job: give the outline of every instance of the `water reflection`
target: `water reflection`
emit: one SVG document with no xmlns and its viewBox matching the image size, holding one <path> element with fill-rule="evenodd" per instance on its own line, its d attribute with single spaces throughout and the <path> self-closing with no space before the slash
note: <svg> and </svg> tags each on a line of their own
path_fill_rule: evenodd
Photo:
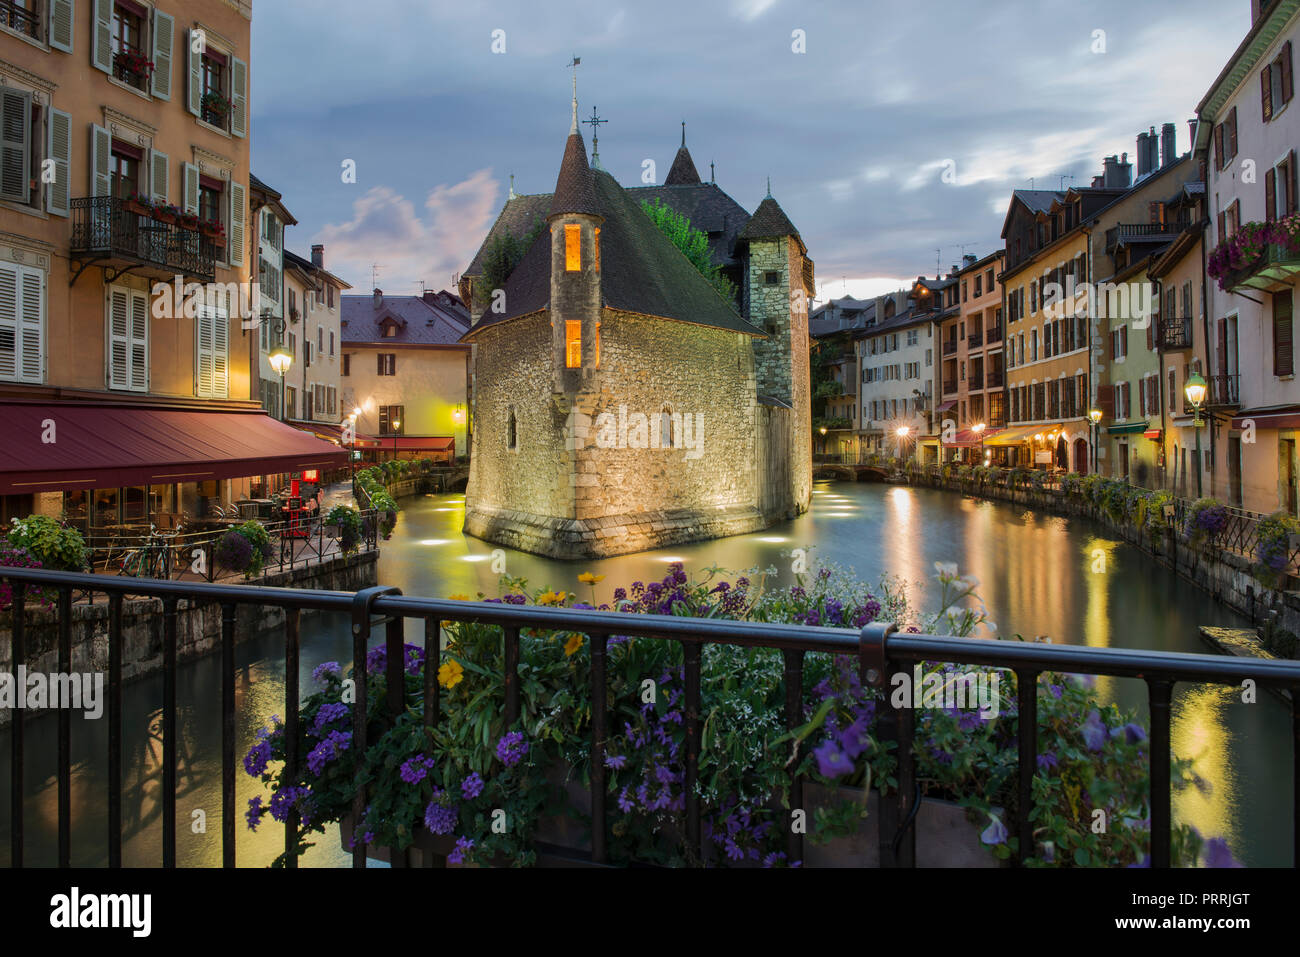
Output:
<svg viewBox="0 0 1300 957">
<path fill-rule="evenodd" d="M 812 548 L 814 558 L 850 567 L 868 583 L 890 574 L 906 580 L 914 607 L 934 611 L 933 562 L 952 562 L 980 579 L 980 594 L 1003 635 L 1050 636 L 1055 642 L 1201 652 L 1197 625 L 1242 626 L 1244 621 L 1128 546 L 1087 523 L 926 489 L 847 483 L 817 483 L 811 513 L 757 534 L 596 561 L 564 563 L 505 549 L 506 572 L 537 586 L 592 594 L 576 577 L 587 570 L 606 577 L 595 589 L 598 602 L 610 600 L 614 588 L 663 577 L 668 561 L 679 560 L 695 573 L 715 564 L 728 569 L 772 568 L 776 587 L 792 584 L 791 549 Z M 1257 704 L 1242 704 L 1239 692 L 1181 687 L 1174 700 L 1173 737 L 1176 754 L 1190 758 L 1206 786 L 1176 792 L 1174 814 L 1209 836 L 1224 835 L 1241 858 L 1252 865 L 1290 865 L 1291 796 L 1288 715 L 1278 700 L 1263 692 Z M 380 581 L 415 595 L 498 594 L 492 545 L 462 536 L 463 496 L 409 498 L 379 562 Z M 221 860 L 219 661 L 211 657 L 183 665 L 179 679 L 178 859 L 183 866 L 216 866 Z M 161 860 L 160 734 L 161 677 L 128 685 L 125 706 L 124 813 L 130 822 L 123 860 L 133 865 L 155 865 Z M 74 864 L 105 864 L 106 725 L 76 717 L 73 736 Z M 241 759 L 269 714 L 284 712 L 284 671 L 280 636 L 271 634 L 238 646 L 238 753 Z M 53 865 L 57 830 L 55 788 L 56 721 L 43 719 L 28 725 L 28 863 Z M 330 615 L 303 617 L 302 686 L 309 691 L 311 669 L 324 660 L 347 660 L 351 652 L 346 622 Z M 237 777 L 238 855 L 243 866 L 266 866 L 283 848 L 283 828 L 267 819 L 256 834 L 248 831 L 242 817 L 249 797 L 264 791 L 240 769 Z M 1141 681 L 1103 679 L 1099 687 L 1105 699 L 1145 712 L 1145 689 Z M 333 830 L 303 858 L 306 866 L 344 865 L 348 860 Z M 7 731 L 0 738 L 0 862 L 8 853 Z"/>
</svg>

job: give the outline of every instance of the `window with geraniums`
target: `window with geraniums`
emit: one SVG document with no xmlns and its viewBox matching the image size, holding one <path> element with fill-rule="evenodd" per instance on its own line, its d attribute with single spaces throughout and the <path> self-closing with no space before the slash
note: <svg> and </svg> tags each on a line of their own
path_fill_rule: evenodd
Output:
<svg viewBox="0 0 1300 957">
<path fill-rule="evenodd" d="M 231 105 L 226 93 L 226 87 L 228 64 L 226 57 L 215 50 L 205 49 L 200 62 L 200 81 L 202 98 L 200 102 L 200 114 L 203 121 L 222 129 L 227 128 Z"/>
<path fill-rule="evenodd" d="M 113 7 L 112 25 L 113 75 L 121 81 L 141 90 L 145 90 L 152 76 L 155 66 L 150 57 L 147 47 L 146 36 L 147 10 L 138 4 L 118 0 Z"/>
</svg>

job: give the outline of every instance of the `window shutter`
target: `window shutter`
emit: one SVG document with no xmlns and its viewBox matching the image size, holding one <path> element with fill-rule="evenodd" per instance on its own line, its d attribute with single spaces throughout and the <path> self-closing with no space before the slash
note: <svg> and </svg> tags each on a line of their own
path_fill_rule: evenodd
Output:
<svg viewBox="0 0 1300 957">
<path fill-rule="evenodd" d="M 170 100 L 173 52 L 174 17 L 155 8 L 153 20 L 153 58 L 155 69 L 152 78 L 151 92 L 153 96 L 163 100 Z"/>
<path fill-rule="evenodd" d="M 46 209 L 48 213 L 67 217 L 70 213 L 70 174 L 72 123 L 71 114 L 52 108 L 49 112 L 49 125 L 47 155 L 53 162 L 54 181 L 49 184 L 46 196 Z"/>
<path fill-rule="evenodd" d="M 377 375 L 384 375 L 384 358 L 383 354 L 377 354 Z"/>
<path fill-rule="evenodd" d="M 245 137 L 247 133 L 247 99 L 248 71 L 246 62 L 233 57 L 231 75 L 231 133 L 236 136 Z"/>
<path fill-rule="evenodd" d="M 169 159 L 168 155 L 158 150 L 150 150 L 150 197 L 156 203 L 167 204 L 169 195 Z"/>
<path fill-rule="evenodd" d="M 130 291 L 123 287 L 109 287 L 109 355 L 108 384 L 110 389 L 124 389 L 129 387 L 130 325 Z"/>
<path fill-rule="evenodd" d="M 229 261 L 233 268 L 238 268 L 245 262 L 245 235 L 246 193 L 244 185 L 231 181 L 229 185 L 228 195 L 229 199 L 228 249 Z"/>
<path fill-rule="evenodd" d="M 212 312 L 213 366 L 213 396 L 225 398 L 228 394 L 229 311 L 225 309 L 214 308 Z"/>
<path fill-rule="evenodd" d="M 1215 125 L 1214 133 L 1215 166 L 1216 170 L 1222 170 L 1224 166 L 1224 124 L 1220 123 Z"/>
<path fill-rule="evenodd" d="M 91 197 L 109 197 L 111 189 L 110 182 L 111 135 L 105 127 L 91 125 L 91 155 L 92 161 L 90 165 L 91 183 Z"/>
<path fill-rule="evenodd" d="M 73 53 L 74 11 L 74 0 L 51 0 L 50 6 L 48 43 L 51 47 L 67 53 Z"/>
<path fill-rule="evenodd" d="M 186 30 L 186 50 L 187 92 L 186 103 L 188 111 L 195 116 L 199 116 L 201 111 L 202 87 L 202 79 L 201 66 L 202 54 L 195 49 L 196 30 Z"/>
<path fill-rule="evenodd" d="M 1293 98 L 1292 47 L 1292 42 L 1288 41 L 1284 44 L 1281 59 L 1281 90 L 1283 103 L 1287 103 Z"/>
<path fill-rule="evenodd" d="M 1273 338 L 1274 358 L 1274 376 L 1291 376 L 1294 372 L 1292 318 L 1292 300 L 1290 294 L 1274 296 Z"/>
<path fill-rule="evenodd" d="M 0 91 L 0 198 L 26 204 L 29 198 L 31 94 L 6 88 Z"/>
<path fill-rule="evenodd" d="M 1271 121 L 1273 110 L 1271 86 L 1271 67 L 1266 65 L 1260 74 L 1261 88 L 1262 118 L 1264 122 Z"/>
<path fill-rule="evenodd" d="M 1237 125 L 1237 108 L 1234 106 L 1229 114 L 1227 123 L 1228 129 L 1228 155 L 1233 158 L 1236 157 L 1238 148 Z"/>
<path fill-rule="evenodd" d="M 1289 153 L 1286 166 L 1285 197 L 1285 207 L 1288 215 L 1297 212 L 1297 183 L 1296 152 L 1293 148 Z"/>
<path fill-rule="evenodd" d="M 92 65 L 97 69 L 111 74 L 113 69 L 112 26 L 114 7 L 114 0 L 93 0 L 92 47 Z"/>
<path fill-rule="evenodd" d="M 1145 415 L 1147 407 L 1147 381 L 1145 377 L 1139 381 L 1139 395 L 1140 413 Z"/>
<path fill-rule="evenodd" d="M 43 320 L 45 313 L 45 295 L 46 277 L 43 272 L 29 268 L 22 268 L 20 275 L 21 301 L 18 316 L 18 353 L 20 364 L 20 378 L 25 382 L 38 383 L 43 381 L 44 361 L 43 340 Z"/>
<path fill-rule="evenodd" d="M 1226 216 L 1224 211 L 1220 211 L 1217 215 L 1216 219 L 1217 231 L 1217 241 L 1222 244 L 1226 239 Z"/>
<path fill-rule="evenodd" d="M 1266 171 L 1265 184 L 1266 220 L 1271 222 L 1275 219 L 1276 203 L 1276 169 L 1271 168 Z"/>
<path fill-rule="evenodd" d="M 186 212 L 197 214 L 199 210 L 199 198 L 200 174 L 197 165 L 186 163 L 182 163 L 183 187 L 181 199 Z"/>
<path fill-rule="evenodd" d="M 1221 318 L 1217 322 L 1217 345 L 1216 360 L 1217 374 L 1223 376 L 1227 374 L 1227 333 L 1226 320 Z"/>
<path fill-rule="evenodd" d="M 208 305 L 200 305 L 196 319 L 196 331 L 197 347 L 196 392 L 199 397 L 211 397 L 214 393 L 213 381 L 214 369 L 214 333 L 213 310 Z"/>
<path fill-rule="evenodd" d="M 130 294 L 130 324 L 129 328 L 130 366 L 130 388 L 135 391 L 148 391 L 147 364 L 148 347 L 147 336 L 148 330 L 147 319 L 149 306 L 148 297 L 145 293 L 133 290 Z"/>
<path fill-rule="evenodd" d="M 13 380 L 19 378 L 21 347 L 21 338 L 19 326 L 19 278 L 22 271 L 22 267 L 0 261 L 0 380 Z"/>
</svg>

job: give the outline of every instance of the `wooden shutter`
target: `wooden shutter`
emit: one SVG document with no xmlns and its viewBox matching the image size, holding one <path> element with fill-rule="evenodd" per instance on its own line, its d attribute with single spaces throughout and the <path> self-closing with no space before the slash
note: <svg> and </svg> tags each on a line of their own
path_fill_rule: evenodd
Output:
<svg viewBox="0 0 1300 957">
<path fill-rule="evenodd" d="M 213 395 L 217 397 L 227 397 L 228 390 L 229 310 L 218 307 L 211 309 L 213 370 Z"/>
<path fill-rule="evenodd" d="M 1271 85 L 1271 66 L 1266 65 L 1260 74 L 1261 86 L 1262 118 L 1265 123 L 1271 120 L 1273 112 Z"/>
<path fill-rule="evenodd" d="M 113 70 L 112 29 L 114 6 L 113 0 L 91 0 L 93 5 L 92 18 L 92 65 L 97 69 L 111 74 Z"/>
<path fill-rule="evenodd" d="M 1281 58 L 1281 92 L 1283 104 L 1287 103 L 1293 98 L 1292 47 L 1292 41 L 1287 41 L 1283 47 Z"/>
<path fill-rule="evenodd" d="M 1293 305 L 1291 292 L 1275 294 L 1273 302 L 1273 330 L 1274 376 L 1289 376 L 1294 374 L 1292 309 Z"/>
<path fill-rule="evenodd" d="M 214 348 L 215 350 L 213 311 L 210 306 L 204 304 L 199 306 L 196 322 L 196 394 L 201 397 L 210 397 L 214 395 Z"/>
<path fill-rule="evenodd" d="M 0 198 L 24 204 L 30 199 L 29 182 L 31 138 L 31 94 L 7 88 L 0 89 Z"/>
<path fill-rule="evenodd" d="M 128 336 L 130 355 L 130 370 L 129 387 L 134 391 L 145 392 L 148 388 L 147 370 L 148 342 L 147 343 L 149 302 L 147 294 L 131 289 Z"/>
<path fill-rule="evenodd" d="M 91 124 L 91 157 L 90 172 L 91 180 L 90 187 L 92 197 L 108 197 L 111 191 L 110 182 L 111 136 L 108 129 Z"/>
<path fill-rule="evenodd" d="M 245 137 L 247 133 L 247 102 L 248 70 L 245 62 L 237 58 L 232 58 L 231 83 L 231 133 L 236 136 Z"/>
<path fill-rule="evenodd" d="M 1266 170 L 1265 183 L 1266 221 L 1272 221 L 1275 219 L 1276 201 L 1276 170 L 1273 168 Z"/>
<path fill-rule="evenodd" d="M 155 149 L 150 151 L 150 197 L 156 203 L 167 204 L 169 195 L 169 158 L 167 154 Z"/>
<path fill-rule="evenodd" d="M 51 214 L 67 217 L 70 213 L 70 176 L 72 121 L 71 114 L 51 108 L 49 112 L 49 121 L 47 155 L 53 165 L 54 180 L 48 186 L 46 197 L 46 210 Z"/>
<path fill-rule="evenodd" d="M 196 51 L 196 30 L 186 30 L 186 54 L 187 88 L 186 106 L 189 112 L 196 116 L 200 116 L 202 94 L 201 49 Z"/>
<path fill-rule="evenodd" d="M 1226 319 L 1220 318 L 1217 322 L 1217 345 L 1216 362 L 1217 374 L 1221 376 L 1227 376 L 1227 334 Z"/>
<path fill-rule="evenodd" d="M 244 185 L 231 181 L 229 185 L 228 195 L 229 201 L 228 245 L 229 261 L 234 268 L 238 268 L 245 262 L 245 235 L 246 191 Z"/>
<path fill-rule="evenodd" d="M 181 199 L 186 212 L 197 214 L 199 210 L 200 175 L 198 166 L 194 164 L 182 163 L 183 186 Z"/>
<path fill-rule="evenodd" d="M 1215 124 L 1214 132 L 1215 170 L 1222 170 L 1224 166 L 1224 124 Z"/>
<path fill-rule="evenodd" d="M 1238 149 L 1237 124 L 1237 108 L 1234 106 L 1230 112 L 1227 120 L 1228 156 L 1235 159 Z"/>
<path fill-rule="evenodd" d="M 1226 239 L 1226 215 L 1224 211 L 1219 211 L 1216 218 L 1217 234 L 1217 242 L 1222 244 Z"/>
<path fill-rule="evenodd" d="M 130 291 L 124 287 L 113 286 L 109 289 L 108 304 L 109 347 L 108 353 L 108 387 L 112 389 L 128 389 L 129 378 L 130 346 Z"/>
<path fill-rule="evenodd" d="M 49 20 L 49 35 L 48 42 L 51 47 L 67 53 L 73 53 L 74 23 L 74 0 L 51 0 Z"/>
<path fill-rule="evenodd" d="M 44 367 L 43 330 L 45 286 L 45 273 L 18 264 L 0 263 L 0 379 L 32 383 L 42 383 Z"/>
<path fill-rule="evenodd" d="M 1293 148 L 1289 153 L 1286 165 L 1285 194 L 1285 208 L 1288 215 L 1295 213 L 1297 209 L 1297 185 L 1296 152 Z"/>
<path fill-rule="evenodd" d="M 1144 376 L 1139 382 L 1139 390 L 1140 414 L 1145 415 L 1147 411 L 1147 380 Z"/>
<path fill-rule="evenodd" d="M 174 17 L 155 8 L 153 19 L 153 60 L 155 68 L 152 78 L 151 91 L 153 96 L 163 100 L 170 100 L 172 77 Z"/>
</svg>

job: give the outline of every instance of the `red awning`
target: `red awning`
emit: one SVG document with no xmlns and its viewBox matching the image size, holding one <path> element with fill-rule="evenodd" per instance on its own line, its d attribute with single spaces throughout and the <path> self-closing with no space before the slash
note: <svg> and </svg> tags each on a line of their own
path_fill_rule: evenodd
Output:
<svg viewBox="0 0 1300 957">
<path fill-rule="evenodd" d="M 195 482 L 347 466 L 347 451 L 276 420 L 261 412 L 201 411 L 99 405 L 0 403 L 0 416 L 6 424 L 6 448 L 0 463 L 0 494 L 27 494 L 36 492 Z"/>
<path fill-rule="evenodd" d="M 1145 437 L 1154 440 L 1159 440 L 1162 435 L 1162 430 L 1158 429 L 1148 429 L 1143 433 Z"/>
<path fill-rule="evenodd" d="M 951 400 L 940 405 L 935 409 L 936 413 L 941 412 L 949 411 L 957 405 L 957 400 Z"/>
<path fill-rule="evenodd" d="M 1002 429 L 987 429 L 981 434 L 969 429 L 959 430 L 951 442 L 946 441 L 942 443 L 945 447 L 977 447 L 985 440 L 1000 433 Z"/>
<path fill-rule="evenodd" d="M 401 451 L 434 451 L 439 452 L 454 451 L 455 441 L 453 437 L 397 436 L 395 440 L 391 437 L 379 437 L 374 440 L 380 449 L 393 449 L 396 440 L 396 450 Z"/>
<path fill-rule="evenodd" d="M 1300 428 L 1300 407 L 1293 406 L 1256 412 L 1246 411 L 1237 413 L 1233 418 L 1231 424 L 1231 429 L 1238 430 L 1248 428 L 1247 422 L 1253 423 L 1254 428 L 1283 429 L 1293 429 Z"/>
<path fill-rule="evenodd" d="M 335 443 L 342 446 L 354 446 L 359 449 L 379 447 L 382 443 L 379 438 L 357 434 L 353 437 L 353 441 L 344 441 L 344 426 L 335 424 L 311 422 L 296 420 L 290 420 L 289 424 L 302 431 L 315 434 L 321 438 Z"/>
</svg>

